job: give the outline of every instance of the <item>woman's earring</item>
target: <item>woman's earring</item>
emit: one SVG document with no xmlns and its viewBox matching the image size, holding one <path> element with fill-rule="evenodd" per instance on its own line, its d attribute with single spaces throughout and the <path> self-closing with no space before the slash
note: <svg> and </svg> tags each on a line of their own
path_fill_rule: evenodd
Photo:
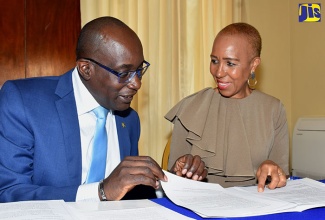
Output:
<svg viewBox="0 0 325 220">
<path fill-rule="evenodd" d="M 257 83 L 257 78 L 256 80 L 255 72 L 252 72 L 250 75 L 250 76 L 247 81 L 248 85 L 251 89 L 254 89 Z"/>
</svg>

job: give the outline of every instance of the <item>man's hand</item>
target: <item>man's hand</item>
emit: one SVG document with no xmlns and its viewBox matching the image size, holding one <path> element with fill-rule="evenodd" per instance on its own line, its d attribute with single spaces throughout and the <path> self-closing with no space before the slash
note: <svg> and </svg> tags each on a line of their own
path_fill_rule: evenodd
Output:
<svg viewBox="0 0 325 220">
<path fill-rule="evenodd" d="M 188 178 L 195 180 L 199 180 L 200 181 L 206 178 L 207 174 L 207 169 L 205 168 L 205 164 L 201 159 L 201 157 L 197 155 L 195 156 L 188 154 L 178 158 L 173 166 L 170 171 L 176 174 L 176 175 Z"/>
<path fill-rule="evenodd" d="M 256 175 L 258 182 L 258 192 L 263 192 L 265 185 L 266 181 L 270 176 L 271 182 L 266 186 L 270 189 L 273 189 L 283 187 L 286 185 L 287 178 L 285 173 L 277 164 L 270 160 L 265 160 L 259 167 L 257 171 Z"/>
<path fill-rule="evenodd" d="M 107 198 L 107 200 L 119 200 L 123 198 L 125 194 L 131 190 L 137 185 L 144 185 L 151 186 L 156 189 L 159 188 L 159 181 L 157 180 L 167 181 L 167 178 L 163 172 L 160 166 L 151 157 L 145 156 L 129 156 L 124 159 L 113 171 L 103 182 L 104 186 L 104 190 Z"/>
</svg>

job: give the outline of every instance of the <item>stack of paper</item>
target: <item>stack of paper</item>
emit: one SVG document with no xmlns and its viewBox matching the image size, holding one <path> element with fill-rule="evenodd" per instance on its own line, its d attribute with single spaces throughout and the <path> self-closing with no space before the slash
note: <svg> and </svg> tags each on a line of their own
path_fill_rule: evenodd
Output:
<svg viewBox="0 0 325 220">
<path fill-rule="evenodd" d="M 154 218 L 156 220 L 184 220 L 191 219 L 169 209 L 155 203 L 149 200 L 127 200 L 121 201 L 99 202 L 76 202 L 66 203 L 62 200 L 51 200 L 47 201 L 29 201 L 6 203 L 0 204 L 0 219 L 13 220 L 33 220 L 38 219 L 42 220 L 46 219 L 57 220 L 83 220 L 106 219 L 125 220 L 123 219 L 142 220 L 150 220 Z"/>
<path fill-rule="evenodd" d="M 165 171 L 168 178 L 168 182 L 161 182 L 164 191 L 168 198 L 178 205 L 189 209 L 195 212 L 202 217 L 238 217 L 253 216 L 277 213 L 288 212 L 301 211 L 312 208 L 325 206 L 325 184 L 307 178 L 293 181 L 288 181 L 286 187 L 269 190 L 267 187 L 263 193 L 257 193 L 257 186 L 243 187 L 237 187 L 223 188 L 217 184 L 195 181 L 174 175 Z"/>
</svg>

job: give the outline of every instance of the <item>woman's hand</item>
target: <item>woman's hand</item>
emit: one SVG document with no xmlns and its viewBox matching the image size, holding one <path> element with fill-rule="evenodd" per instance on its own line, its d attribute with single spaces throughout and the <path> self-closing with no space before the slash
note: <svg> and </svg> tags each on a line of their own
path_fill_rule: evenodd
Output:
<svg viewBox="0 0 325 220">
<path fill-rule="evenodd" d="M 268 189 L 273 189 L 282 187 L 286 186 L 286 184 L 287 178 L 285 173 L 277 164 L 270 160 L 265 160 L 259 167 L 256 174 L 256 177 L 258 181 L 258 192 L 263 192 L 267 181 L 268 177 L 272 180 L 267 184 Z"/>
<path fill-rule="evenodd" d="M 205 168 L 205 164 L 201 159 L 201 157 L 197 155 L 195 156 L 188 154 L 178 158 L 170 171 L 175 174 L 179 176 L 180 176 L 194 180 L 198 180 L 200 181 L 206 178 L 207 174 L 207 169 Z"/>
</svg>

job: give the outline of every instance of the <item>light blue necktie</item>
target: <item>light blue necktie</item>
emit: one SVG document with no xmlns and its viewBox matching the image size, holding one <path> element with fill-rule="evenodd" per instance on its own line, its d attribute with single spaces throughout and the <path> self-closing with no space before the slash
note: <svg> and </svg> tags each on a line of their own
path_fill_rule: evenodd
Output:
<svg viewBox="0 0 325 220">
<path fill-rule="evenodd" d="M 86 182 L 87 183 L 97 182 L 101 180 L 105 177 L 106 162 L 107 152 L 107 139 L 106 126 L 105 128 L 108 110 L 101 106 L 99 106 L 93 110 L 97 118 L 96 124 L 96 128 L 94 136 L 93 146 L 92 159 L 91 163 L 90 168 Z"/>
</svg>

